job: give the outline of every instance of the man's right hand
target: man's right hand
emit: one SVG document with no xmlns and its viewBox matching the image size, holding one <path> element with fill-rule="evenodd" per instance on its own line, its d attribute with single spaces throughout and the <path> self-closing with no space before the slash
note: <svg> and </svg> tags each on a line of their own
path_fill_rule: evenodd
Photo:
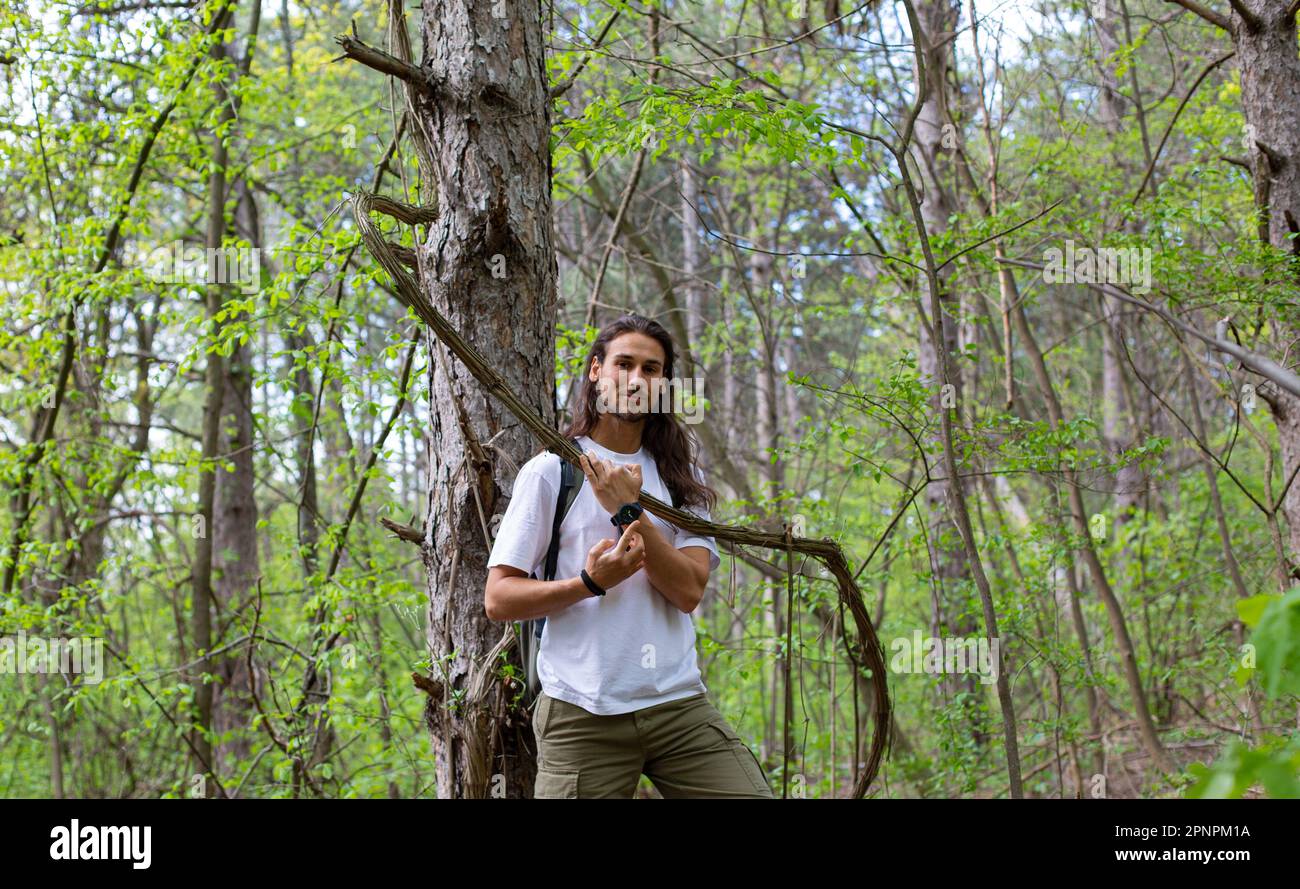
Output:
<svg viewBox="0 0 1300 889">
<path fill-rule="evenodd" d="M 644 542 L 639 532 L 639 520 L 627 527 L 617 542 L 607 538 L 598 541 L 589 551 L 585 567 L 588 574 L 597 585 L 606 590 L 620 583 L 645 566 Z"/>
</svg>

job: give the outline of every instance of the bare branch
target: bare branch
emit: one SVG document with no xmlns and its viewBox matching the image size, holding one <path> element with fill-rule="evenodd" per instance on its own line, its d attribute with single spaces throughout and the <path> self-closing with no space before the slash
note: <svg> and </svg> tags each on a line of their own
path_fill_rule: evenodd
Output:
<svg viewBox="0 0 1300 889">
<path fill-rule="evenodd" d="M 1300 377 L 1268 358 L 1246 349 L 1231 341 L 1207 334 L 1183 322 L 1161 306 L 1133 297 L 1122 289 L 1110 284 L 1100 283 L 1094 285 L 1115 298 L 1155 314 L 1177 329 L 1238 360 L 1244 367 L 1269 380 L 1293 395 L 1300 397 Z M 1041 271 L 1045 270 L 1043 265 L 1007 258 L 998 258 L 998 262 Z"/>
<path fill-rule="evenodd" d="M 1220 14 L 1199 4 L 1194 0 L 1165 0 L 1165 2 L 1172 2 L 1195 14 L 1205 20 L 1226 31 L 1232 32 L 1229 20 Z"/>
<path fill-rule="evenodd" d="M 383 526 L 393 533 L 400 539 L 419 544 L 423 543 L 424 537 L 424 532 L 420 529 L 410 526 L 398 523 L 386 517 L 381 517 L 380 522 Z"/>
<path fill-rule="evenodd" d="M 1254 143 L 1266 157 L 1268 161 L 1271 174 L 1276 174 L 1284 168 L 1287 162 L 1286 158 L 1274 149 L 1257 139 Z"/>
<path fill-rule="evenodd" d="M 568 78 L 551 88 L 549 96 L 552 100 L 559 97 L 569 90 L 574 84 L 591 57 L 593 51 L 586 51 Z M 621 14 L 621 10 L 615 10 L 614 14 L 607 21 L 592 46 L 592 50 L 601 47 L 608 33 Z"/>
<path fill-rule="evenodd" d="M 428 677 L 418 673 L 412 673 L 411 676 L 414 685 L 435 701 L 441 701 L 443 697 L 443 683 L 438 680 Z"/>
<path fill-rule="evenodd" d="M 134 0 L 134 2 L 129 2 L 108 6 L 104 6 L 93 4 L 84 4 L 75 10 L 76 15 L 114 15 L 125 12 L 158 9 L 193 9 L 196 5 L 195 0 Z"/>
<path fill-rule="evenodd" d="M 337 35 L 335 41 L 343 48 L 344 56 L 382 73 L 395 77 L 409 83 L 426 94 L 431 94 L 432 90 L 424 71 L 414 64 L 404 61 L 381 50 L 370 46 L 349 34 Z"/>
<path fill-rule="evenodd" d="M 1136 203 L 1140 198 L 1153 172 L 1157 161 L 1181 113 L 1203 80 L 1216 68 L 1234 56 L 1236 51 L 1230 51 L 1211 62 L 1190 86 L 1173 115 L 1147 167 L 1145 174 L 1131 203 Z"/>
<path fill-rule="evenodd" d="M 1254 32 L 1259 30 L 1261 26 L 1261 21 L 1251 10 L 1247 8 L 1241 0 L 1228 0 L 1233 9 L 1242 20 L 1249 31 Z"/>
<path fill-rule="evenodd" d="M 370 209 L 379 212 L 410 225 L 427 224 L 434 222 L 438 217 L 437 208 L 402 203 L 379 195 L 372 195 L 369 200 Z"/>
<path fill-rule="evenodd" d="M 1041 211 L 1008 228 L 999 231 L 963 248 L 941 263 L 937 264 L 936 271 L 940 271 L 960 257 L 992 241 L 996 240 L 1020 229 L 1043 217 L 1053 210 L 1063 202 L 1064 198 L 1056 201 Z"/>
</svg>

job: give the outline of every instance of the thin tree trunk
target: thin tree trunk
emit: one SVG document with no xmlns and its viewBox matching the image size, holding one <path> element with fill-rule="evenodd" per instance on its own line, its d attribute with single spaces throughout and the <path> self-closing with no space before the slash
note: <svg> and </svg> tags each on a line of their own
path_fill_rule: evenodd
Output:
<svg viewBox="0 0 1300 889">
<path fill-rule="evenodd" d="M 205 465 L 200 468 L 197 536 L 192 569 L 193 596 L 191 634 L 199 657 L 188 678 L 195 690 L 195 707 L 191 740 L 196 775 L 203 775 L 205 798 L 219 785 L 209 733 L 212 727 L 214 693 L 212 683 L 202 677 L 213 672 L 213 662 L 206 654 L 212 647 L 213 570 L 214 510 L 217 467 L 214 462 L 219 454 L 223 395 L 225 388 L 225 361 L 217 350 L 208 351 L 206 360 L 201 453 Z M 227 228 L 224 205 L 227 192 L 228 151 L 222 137 L 213 137 L 207 195 L 208 213 L 206 248 L 220 251 Z M 205 315 L 212 338 L 216 340 L 222 325 L 217 318 L 225 299 L 225 286 L 210 281 L 206 289 Z M 235 116 L 225 78 L 218 78 L 213 84 L 214 100 L 219 108 L 218 127 L 221 132 Z M 227 44 L 217 43 L 211 51 L 212 58 L 219 64 L 228 56 Z"/>
<path fill-rule="evenodd" d="M 949 112 L 952 42 L 946 37 L 955 31 L 960 6 L 952 0 L 927 0 L 916 5 L 916 14 L 924 33 L 915 39 L 922 41 L 925 66 L 926 94 L 917 118 L 910 152 L 919 170 L 924 197 L 919 207 L 929 236 L 940 236 L 949 229 L 949 219 L 958 208 L 950 184 L 952 177 L 951 148 L 955 134 Z M 946 474 L 928 484 L 923 495 L 927 513 L 931 572 L 938 589 L 932 621 L 936 635 L 971 636 L 976 630 L 975 623 L 962 617 L 968 610 L 958 591 L 964 589 L 971 578 L 971 570 L 951 509 L 951 487 L 962 481 Z M 920 336 L 919 368 L 923 382 L 935 390 L 930 406 L 936 414 L 960 399 L 963 385 L 959 366 L 948 361 L 950 377 L 942 377 L 943 356 L 959 354 L 959 303 L 952 289 L 955 269 L 952 265 L 938 274 L 940 318 L 928 318 L 918 305 Z M 977 691 L 975 678 L 944 674 L 940 679 L 945 696 L 951 700 L 963 685 L 971 693 L 968 717 L 975 724 L 974 702 Z M 937 445 L 941 432 L 931 435 Z M 976 723 L 976 737 L 983 737 Z"/>
</svg>

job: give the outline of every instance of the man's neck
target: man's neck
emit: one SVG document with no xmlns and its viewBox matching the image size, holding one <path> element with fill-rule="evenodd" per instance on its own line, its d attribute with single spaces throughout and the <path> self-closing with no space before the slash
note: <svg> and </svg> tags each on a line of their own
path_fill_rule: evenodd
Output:
<svg viewBox="0 0 1300 889">
<path fill-rule="evenodd" d="M 589 433 L 589 437 L 604 448 L 617 453 L 629 455 L 634 454 L 641 448 L 644 422 L 625 421 L 609 414 L 603 414 L 598 418 L 595 428 Z"/>
</svg>

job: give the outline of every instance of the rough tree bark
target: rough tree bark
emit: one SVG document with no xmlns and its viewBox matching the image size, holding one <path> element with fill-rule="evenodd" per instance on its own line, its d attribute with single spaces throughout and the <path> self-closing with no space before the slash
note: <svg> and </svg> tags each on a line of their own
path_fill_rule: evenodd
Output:
<svg viewBox="0 0 1300 889">
<path fill-rule="evenodd" d="M 1241 91 L 1257 204 L 1261 211 L 1261 235 L 1266 225 L 1268 244 L 1292 257 L 1300 255 L 1300 116 L 1300 51 L 1297 43 L 1296 6 L 1288 0 L 1242 0 L 1240 9 L 1234 8 L 1230 21 L 1241 72 Z M 1300 398 L 1281 390 L 1269 401 L 1277 422 L 1283 460 L 1282 477 L 1289 480 L 1300 464 Z M 1290 557 L 1293 567 L 1300 548 L 1300 485 L 1292 483 L 1282 505 L 1289 525 Z M 1281 343 L 1290 344 L 1300 332 L 1300 319 L 1293 313 L 1282 321 Z M 1287 279 L 1294 285 L 1298 276 L 1294 265 Z"/>
<path fill-rule="evenodd" d="M 552 242 L 549 138 L 551 115 L 540 4 L 534 0 L 499 5 L 448 0 L 423 7 L 424 71 L 431 89 L 415 100 L 415 137 L 427 146 L 421 153 L 425 203 L 438 209 L 417 247 L 419 277 L 427 298 L 548 422 L 554 423 L 554 329 L 557 268 Z M 437 797 L 530 796 L 535 769 L 530 731 L 506 717 L 509 688 L 481 676 L 499 670 L 491 652 L 513 627 L 489 621 L 482 606 L 489 544 L 484 523 L 503 511 L 512 479 L 504 477 L 502 455 L 521 465 L 535 451 L 530 434 L 429 333 L 431 441 L 424 550 L 430 607 L 427 643 L 440 698 L 430 695 L 425 712 L 437 760 Z"/>
<path fill-rule="evenodd" d="M 1297 42 L 1296 20 L 1297 6 L 1292 0 L 1233 0 L 1227 15 L 1192 0 L 1171 0 L 1230 34 L 1239 66 L 1243 115 L 1247 126 L 1244 142 L 1254 183 L 1254 196 L 1259 215 L 1258 231 L 1260 239 L 1288 257 L 1300 257 L 1300 142 L 1300 47 Z M 1300 463 L 1300 398 L 1280 389 L 1259 391 L 1271 407 L 1277 425 L 1282 456 L 1282 479 L 1291 479 Z M 1285 494 L 1282 508 L 1288 522 L 1290 535 L 1289 568 L 1294 575 L 1296 554 L 1300 551 L 1300 485 L 1292 484 Z M 1277 320 L 1278 341 L 1285 349 L 1300 333 L 1300 320 L 1293 312 Z M 1294 259 L 1286 279 L 1295 284 L 1300 266 Z"/>
</svg>

